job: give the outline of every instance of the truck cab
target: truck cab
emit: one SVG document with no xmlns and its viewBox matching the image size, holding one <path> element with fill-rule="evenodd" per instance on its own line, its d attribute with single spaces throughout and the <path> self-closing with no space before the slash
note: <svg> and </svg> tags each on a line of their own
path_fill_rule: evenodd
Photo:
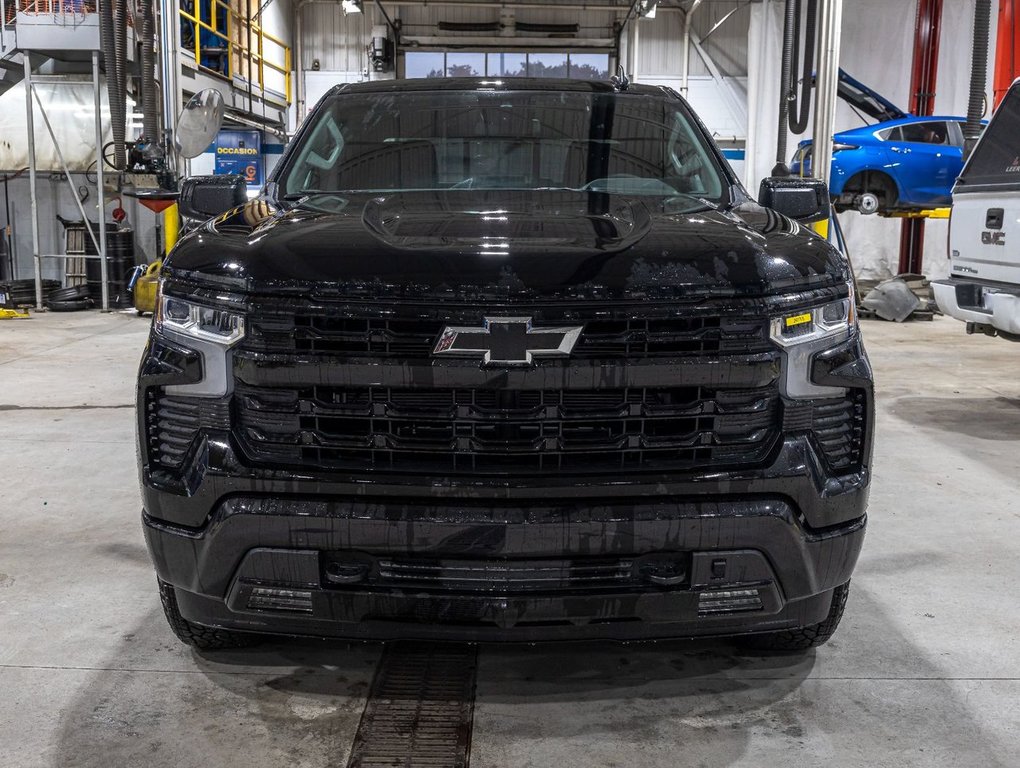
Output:
<svg viewBox="0 0 1020 768">
<path fill-rule="evenodd" d="M 950 278 L 933 283 L 935 299 L 943 312 L 966 323 L 967 333 L 981 333 L 1020 342 L 1020 78 L 1013 83 L 974 150 L 954 187 L 949 239 Z"/>
</svg>

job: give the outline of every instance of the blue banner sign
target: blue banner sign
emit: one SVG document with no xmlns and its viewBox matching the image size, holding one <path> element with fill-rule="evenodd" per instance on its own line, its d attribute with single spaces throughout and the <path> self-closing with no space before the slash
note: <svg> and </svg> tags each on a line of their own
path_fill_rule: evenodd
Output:
<svg viewBox="0 0 1020 768">
<path fill-rule="evenodd" d="M 261 138 L 259 130 L 223 130 L 218 133 L 215 145 L 215 175 L 238 174 L 245 177 L 250 187 L 262 187 L 264 165 L 261 150 Z"/>
</svg>

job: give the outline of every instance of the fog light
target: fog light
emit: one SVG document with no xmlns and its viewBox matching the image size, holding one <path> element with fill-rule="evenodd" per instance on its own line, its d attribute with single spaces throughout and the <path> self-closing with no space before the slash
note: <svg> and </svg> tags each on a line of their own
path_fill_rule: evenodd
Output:
<svg viewBox="0 0 1020 768">
<path fill-rule="evenodd" d="M 741 612 L 759 610 L 764 607 L 758 589 L 743 589 L 741 590 L 711 591 L 699 593 L 699 614 L 712 614 Z"/>
<path fill-rule="evenodd" d="M 312 600 L 312 591 L 261 587 L 256 587 L 251 590 L 247 605 L 248 609 L 281 611 L 307 613 L 313 613 Z"/>
<path fill-rule="evenodd" d="M 335 560 L 328 563 L 325 568 L 325 580 L 331 584 L 340 585 L 356 584 L 365 580 L 370 571 L 370 564 L 364 560 L 352 559 L 348 560 Z"/>
<path fill-rule="evenodd" d="M 681 585 L 687 581 L 687 572 L 686 561 L 671 556 L 657 557 L 653 556 L 645 559 L 641 564 L 639 570 L 642 577 L 646 580 L 660 587 L 672 587 Z"/>
</svg>

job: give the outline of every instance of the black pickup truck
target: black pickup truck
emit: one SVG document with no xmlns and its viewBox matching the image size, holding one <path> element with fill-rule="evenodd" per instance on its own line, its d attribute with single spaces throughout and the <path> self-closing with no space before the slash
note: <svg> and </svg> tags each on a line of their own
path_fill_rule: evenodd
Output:
<svg viewBox="0 0 1020 768">
<path fill-rule="evenodd" d="M 221 179 L 189 179 L 181 193 L 185 211 L 206 218 L 178 243 L 163 267 L 156 317 L 140 368 L 137 403 L 144 529 L 169 624 L 180 639 L 202 649 L 244 645 L 261 634 L 483 640 L 616 639 L 733 635 L 759 647 L 799 649 L 822 643 L 836 630 L 865 531 L 872 429 L 872 375 L 856 322 L 850 268 L 844 257 L 795 219 L 823 215 L 828 201 L 820 182 L 765 180 L 761 205 L 751 200 L 687 103 L 670 89 L 615 82 L 444 79 L 338 86 L 309 115 L 258 198 L 237 207 L 219 193 Z"/>
</svg>

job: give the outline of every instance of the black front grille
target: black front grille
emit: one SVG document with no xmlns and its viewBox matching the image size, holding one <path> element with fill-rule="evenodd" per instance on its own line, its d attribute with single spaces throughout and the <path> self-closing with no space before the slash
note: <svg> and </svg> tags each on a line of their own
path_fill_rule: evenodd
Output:
<svg viewBox="0 0 1020 768">
<path fill-rule="evenodd" d="M 862 463 L 865 440 L 866 403 L 864 390 L 855 389 L 844 399 L 815 405 L 812 430 L 817 441 L 830 466 L 837 471 L 851 471 L 860 467 Z"/>
<path fill-rule="evenodd" d="M 722 467 L 764 461 L 778 436 L 778 394 L 774 386 L 751 389 L 714 389 L 706 387 L 635 388 L 595 390 L 528 390 L 310 386 L 305 388 L 255 387 L 238 383 L 235 389 L 235 435 L 244 453 L 255 463 L 309 468 L 499 474 L 678 469 L 706 465 Z"/>
<path fill-rule="evenodd" d="M 375 583 L 400 588 L 442 591 L 480 592 L 510 594 L 529 592 L 553 592 L 567 590 L 574 592 L 585 589 L 600 590 L 629 586 L 637 582 L 633 559 L 521 560 L 459 560 L 407 558 L 403 559 L 381 559 L 377 562 L 378 574 Z"/>
<path fill-rule="evenodd" d="M 839 472 L 852 472 L 861 468 L 864 458 L 867 411 L 866 392 L 861 389 L 850 389 L 847 397 L 790 403 L 785 407 L 783 429 L 792 432 L 806 431 L 810 432 L 823 457 L 832 470 Z"/>
<path fill-rule="evenodd" d="M 150 389 L 145 396 L 145 410 L 146 438 L 150 463 L 169 469 L 179 469 L 203 429 L 229 430 L 230 416 L 229 399 L 180 397 L 157 393 L 157 389 Z"/>
<path fill-rule="evenodd" d="M 537 327 L 583 323 L 584 331 L 572 354 L 575 359 L 636 358 L 699 355 L 754 354 L 771 351 L 765 320 L 756 318 L 728 317 L 717 315 L 639 319 L 616 313 L 573 312 L 545 309 L 521 311 L 511 307 L 489 308 L 461 308 L 438 317 L 421 309 L 412 317 L 386 317 L 350 316 L 323 309 L 299 314 L 270 307 L 262 307 L 250 317 L 241 350 L 266 354 L 339 357 L 397 358 L 415 360 L 428 359 L 446 324 L 481 328 L 485 316 L 530 316 Z"/>
<path fill-rule="evenodd" d="M 766 462 L 779 437 L 778 352 L 769 340 L 766 314 L 758 303 L 696 301 L 689 303 L 575 301 L 529 305 L 399 301 L 390 303 L 313 299 L 304 302 L 259 296 L 253 300 L 244 338 L 235 351 L 234 437 L 246 460 L 253 465 L 327 471 L 379 471 L 424 474 L 476 474 L 500 476 L 673 470 L 700 467 L 744 466 Z M 434 359 L 433 349 L 445 326 L 481 328 L 486 317 L 531 317 L 535 328 L 581 326 L 583 330 L 569 360 L 541 361 L 534 370 L 480 371 L 478 361 Z"/>
</svg>

